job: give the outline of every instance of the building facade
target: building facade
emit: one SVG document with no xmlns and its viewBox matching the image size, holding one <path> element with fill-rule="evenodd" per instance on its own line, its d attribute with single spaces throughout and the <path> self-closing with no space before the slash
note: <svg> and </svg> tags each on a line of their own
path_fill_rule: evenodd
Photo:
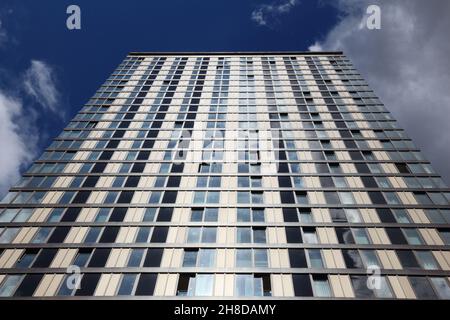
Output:
<svg viewBox="0 0 450 320">
<path fill-rule="evenodd" d="M 341 52 L 280 52 L 244 53 L 130 53 L 88 102 L 0 203 L 0 299 L 29 298 L 72 299 L 82 298 L 133 299 L 245 298 L 267 299 L 450 299 L 450 190 Z"/>
</svg>

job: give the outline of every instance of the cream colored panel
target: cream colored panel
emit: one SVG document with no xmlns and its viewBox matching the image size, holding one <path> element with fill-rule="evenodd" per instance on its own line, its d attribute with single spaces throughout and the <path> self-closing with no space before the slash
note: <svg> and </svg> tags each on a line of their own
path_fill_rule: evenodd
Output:
<svg viewBox="0 0 450 320">
<path fill-rule="evenodd" d="M 214 296 L 224 296 L 225 279 L 225 275 L 223 274 L 215 274 L 214 289 Z"/>
<path fill-rule="evenodd" d="M 283 286 L 283 296 L 287 297 L 291 297 L 294 296 L 294 289 L 293 285 L 292 276 L 290 275 L 285 274 L 281 275 L 281 278 Z"/>
<path fill-rule="evenodd" d="M 229 297 L 234 296 L 234 275 L 232 274 L 225 274 L 225 285 L 224 296 L 228 296 Z"/>
<path fill-rule="evenodd" d="M 22 255 L 24 251 L 23 249 L 6 249 L 3 253 L 0 259 L 0 268 L 11 268 L 15 265 L 17 261 Z"/>
<path fill-rule="evenodd" d="M 168 275 L 169 274 L 165 274 L 159 273 L 157 277 L 157 281 L 156 282 L 154 291 L 153 295 L 156 296 L 163 296 L 165 292 Z"/>
<path fill-rule="evenodd" d="M 282 297 L 284 296 L 282 280 L 281 275 L 277 274 L 271 274 L 271 284 L 272 296 L 277 297 Z"/>
<path fill-rule="evenodd" d="M 401 287 L 407 299 L 415 299 L 416 297 L 414 292 L 411 286 L 407 277 L 405 276 L 398 276 L 397 278 L 399 281 Z"/>
<path fill-rule="evenodd" d="M 95 291 L 94 296 L 104 296 L 109 282 L 111 277 L 111 274 L 102 274 L 98 283 Z"/>
<path fill-rule="evenodd" d="M 353 290 L 352 283 L 351 285 L 350 277 L 347 275 L 342 275 L 340 276 L 339 277 L 340 283 L 344 293 L 344 296 L 347 298 L 354 298 L 355 296 Z"/>
<path fill-rule="evenodd" d="M 344 298 L 345 296 L 344 291 L 341 285 L 339 275 L 329 275 L 330 286 L 331 286 L 333 292 L 333 296 L 339 298 Z"/>
<path fill-rule="evenodd" d="M 164 295 L 167 296 L 175 296 L 176 294 L 177 285 L 178 281 L 178 274 L 168 274 L 168 278 L 167 278 L 165 291 Z"/>
<path fill-rule="evenodd" d="M 119 285 L 120 279 L 121 279 L 121 275 L 119 274 L 111 274 L 111 276 L 107 287 L 104 293 L 105 296 L 115 296 L 115 294 Z"/>
<path fill-rule="evenodd" d="M 55 257 L 50 266 L 50 268 L 66 268 L 70 265 L 74 258 L 78 250 L 76 249 L 59 249 Z"/>
<path fill-rule="evenodd" d="M 170 266 L 173 268 L 178 268 L 182 266 L 183 253 L 183 249 L 174 249 L 172 257 L 171 264 Z"/>
</svg>

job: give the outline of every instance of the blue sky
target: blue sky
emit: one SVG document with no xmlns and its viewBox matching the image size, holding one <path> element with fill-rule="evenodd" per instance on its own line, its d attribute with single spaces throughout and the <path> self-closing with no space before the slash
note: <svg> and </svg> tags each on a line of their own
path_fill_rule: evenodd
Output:
<svg viewBox="0 0 450 320">
<path fill-rule="evenodd" d="M 415 83 L 403 83 L 412 75 L 420 74 L 423 79 L 421 86 L 436 88 L 435 78 L 446 81 L 446 76 L 428 65 L 422 71 L 418 66 L 412 67 L 410 62 L 417 62 L 418 56 L 406 57 L 408 63 L 395 59 L 400 66 L 386 63 L 400 54 L 404 57 L 416 43 L 422 41 L 428 53 L 427 59 L 437 59 L 436 64 L 447 63 L 449 47 L 439 40 L 441 36 L 447 42 L 448 23 L 432 22 L 449 9 L 448 1 L 430 0 L 425 7 L 420 0 L 399 1 L 313 0 L 227 0 L 102 1 L 1 0 L 0 9 L 0 128 L 0 143 L 10 151 L 11 156 L 0 156 L 0 194 L 29 165 L 64 127 L 126 55 L 129 51 L 210 51 L 307 50 L 312 45 L 327 50 L 344 50 L 410 135 L 422 147 L 439 172 L 449 177 L 446 161 L 450 156 L 450 152 L 439 153 L 449 142 L 448 133 L 442 134 L 446 124 L 441 120 L 448 119 L 449 93 L 439 100 L 436 96 L 445 92 L 442 87 L 432 99 L 423 100 L 427 92 L 415 89 Z M 361 29 L 358 25 L 365 14 L 365 8 L 372 3 L 378 3 L 382 10 L 382 29 L 374 32 Z M 66 25 L 66 7 L 75 3 L 81 7 L 81 30 L 67 30 Z M 417 123 L 431 115 L 443 123 L 430 129 L 417 127 Z M 408 22 L 413 17 L 422 29 L 411 33 L 411 26 Z M 435 40 L 426 40 L 426 28 L 432 29 Z M 402 95 L 393 94 L 398 83 L 402 83 Z M 406 22 L 399 24 L 398 17 Z M 396 17 L 389 13 L 396 10 Z M 427 138 L 437 142 L 430 144 Z M 401 72 L 392 72 L 398 67 Z M 424 108 L 430 108 L 426 114 Z"/>
</svg>

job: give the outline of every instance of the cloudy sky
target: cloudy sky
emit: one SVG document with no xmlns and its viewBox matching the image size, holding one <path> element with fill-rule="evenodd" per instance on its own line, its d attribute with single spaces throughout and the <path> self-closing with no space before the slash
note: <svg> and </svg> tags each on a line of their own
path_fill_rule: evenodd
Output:
<svg viewBox="0 0 450 320">
<path fill-rule="evenodd" d="M 129 51 L 175 51 L 316 50 L 343 50 L 413 140 L 447 182 L 450 181 L 450 170 L 447 163 L 450 158 L 448 123 L 450 103 L 450 43 L 449 39 L 450 21 L 450 0 L 388 0 L 384 1 L 346 0 L 225 0 L 104 1 L 1 0 L 0 12 L 0 196 L 10 187 L 51 142 Z M 381 30 L 370 30 L 365 27 L 366 9 L 371 3 L 381 7 Z M 81 9 L 81 30 L 67 30 L 66 25 L 66 8 L 71 4 L 78 4 Z"/>
</svg>

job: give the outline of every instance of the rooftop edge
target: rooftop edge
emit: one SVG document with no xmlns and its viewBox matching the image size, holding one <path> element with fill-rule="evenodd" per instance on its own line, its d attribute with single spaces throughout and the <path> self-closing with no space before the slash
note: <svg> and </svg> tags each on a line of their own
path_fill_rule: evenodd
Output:
<svg viewBox="0 0 450 320">
<path fill-rule="evenodd" d="M 185 52 L 181 51 L 179 52 L 129 52 L 128 55 L 131 56 L 144 56 L 142 55 L 151 56 L 168 56 L 191 55 L 343 55 L 343 51 L 241 51 L 219 52 L 206 52 L 202 51 L 196 52 Z"/>
</svg>

